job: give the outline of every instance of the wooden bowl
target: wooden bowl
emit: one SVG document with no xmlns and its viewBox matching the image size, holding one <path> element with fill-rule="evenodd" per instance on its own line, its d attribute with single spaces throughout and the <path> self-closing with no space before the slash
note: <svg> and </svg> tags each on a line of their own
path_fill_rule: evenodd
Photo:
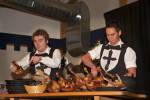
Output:
<svg viewBox="0 0 150 100">
<path fill-rule="evenodd" d="M 94 86 L 87 86 L 87 89 L 90 91 L 92 91 L 96 89 L 96 87 Z"/>
<path fill-rule="evenodd" d="M 46 84 L 42 85 L 24 85 L 25 89 L 27 92 L 28 93 L 42 93 L 46 90 L 47 86 Z"/>
<path fill-rule="evenodd" d="M 71 92 L 75 90 L 74 88 L 61 88 L 61 91 L 64 92 Z"/>
</svg>

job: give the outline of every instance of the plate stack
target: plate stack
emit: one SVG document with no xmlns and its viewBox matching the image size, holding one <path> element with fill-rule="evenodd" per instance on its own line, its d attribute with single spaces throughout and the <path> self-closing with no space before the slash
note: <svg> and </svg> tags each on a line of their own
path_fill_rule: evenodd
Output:
<svg viewBox="0 0 150 100">
<path fill-rule="evenodd" d="M 24 87 L 24 85 L 28 85 L 32 83 L 32 80 L 28 79 L 20 79 L 18 80 L 5 80 L 6 84 L 6 88 L 8 93 L 13 94 L 18 93 L 16 94 L 21 93 L 26 93 L 26 91 Z"/>
</svg>

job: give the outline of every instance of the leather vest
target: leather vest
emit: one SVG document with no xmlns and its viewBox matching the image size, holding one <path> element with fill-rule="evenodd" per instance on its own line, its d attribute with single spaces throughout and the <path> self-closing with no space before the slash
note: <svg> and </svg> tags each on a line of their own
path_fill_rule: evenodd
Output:
<svg viewBox="0 0 150 100">
<path fill-rule="evenodd" d="M 54 50 L 56 49 L 52 48 L 51 48 L 49 52 L 49 54 L 45 53 L 41 54 L 35 54 L 35 52 L 31 52 L 30 55 L 30 60 L 31 58 L 31 57 L 35 55 L 36 56 L 48 57 L 52 58 Z M 58 71 L 59 68 L 51 68 L 50 77 L 52 80 L 57 80 L 57 75 L 56 75 Z M 29 70 L 32 76 L 33 75 L 36 73 L 35 64 L 30 64 L 30 70 Z M 46 64 L 40 63 L 39 63 L 41 68 L 44 69 L 48 67 L 49 66 L 44 65 Z"/>
<path fill-rule="evenodd" d="M 109 49 L 113 49 L 111 50 L 116 49 L 121 51 L 120 54 L 117 65 L 111 70 L 107 72 L 113 74 L 123 75 L 127 73 L 127 71 L 124 60 L 124 56 L 126 52 L 127 48 L 127 45 L 123 44 L 120 46 L 119 45 L 120 49 L 118 47 L 112 46 L 109 47 L 108 45 L 103 45 L 101 50 L 100 53 L 100 63 L 102 58 L 103 60 L 102 55 L 104 51 L 104 50 Z M 101 64 L 100 65 L 101 67 Z"/>
</svg>

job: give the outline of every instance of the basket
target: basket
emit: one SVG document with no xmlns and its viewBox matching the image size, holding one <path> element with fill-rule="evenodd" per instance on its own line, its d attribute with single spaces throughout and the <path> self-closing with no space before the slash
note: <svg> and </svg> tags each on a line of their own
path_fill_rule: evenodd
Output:
<svg viewBox="0 0 150 100">
<path fill-rule="evenodd" d="M 42 85 L 24 85 L 25 89 L 27 92 L 28 93 L 42 93 L 46 90 L 47 86 L 46 84 Z"/>
</svg>

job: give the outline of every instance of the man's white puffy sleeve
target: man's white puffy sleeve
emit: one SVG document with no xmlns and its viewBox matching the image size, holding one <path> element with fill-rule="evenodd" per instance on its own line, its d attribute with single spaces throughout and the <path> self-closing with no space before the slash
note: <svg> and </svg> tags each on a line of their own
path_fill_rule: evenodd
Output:
<svg viewBox="0 0 150 100">
<path fill-rule="evenodd" d="M 126 68 L 137 67 L 136 62 L 136 54 L 134 50 L 132 48 L 128 47 L 125 54 L 125 60 L 124 58 L 125 62 Z"/>
<path fill-rule="evenodd" d="M 29 61 L 30 57 L 30 53 L 27 54 L 27 55 L 20 60 L 16 62 L 19 66 L 21 66 L 24 70 L 28 68 L 30 63 Z"/>
<path fill-rule="evenodd" d="M 88 52 L 90 55 L 92 59 L 92 60 L 97 59 L 101 58 L 100 57 L 100 53 L 102 46 L 103 45 L 100 45 L 96 46 L 96 47 L 89 51 Z"/>
</svg>

